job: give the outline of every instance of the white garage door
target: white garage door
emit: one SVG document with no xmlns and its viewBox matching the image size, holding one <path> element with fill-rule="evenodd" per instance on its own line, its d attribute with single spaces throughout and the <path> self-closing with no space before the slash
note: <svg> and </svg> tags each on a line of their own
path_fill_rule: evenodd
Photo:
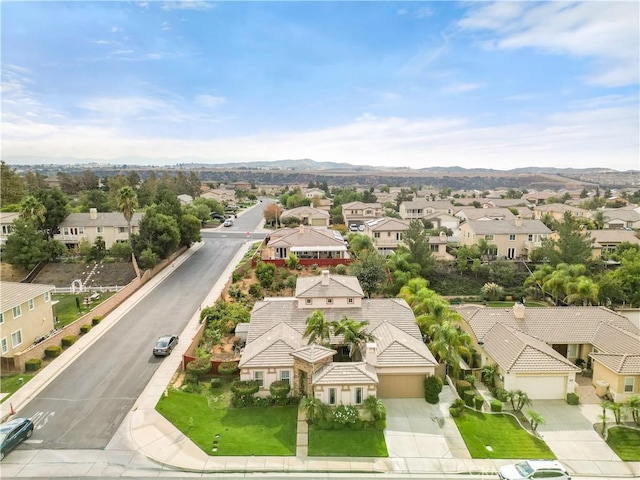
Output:
<svg viewBox="0 0 640 480">
<path fill-rule="evenodd" d="M 564 399 L 566 395 L 566 390 L 567 378 L 565 374 L 561 376 L 516 376 L 516 388 L 525 391 L 531 399 Z"/>
</svg>

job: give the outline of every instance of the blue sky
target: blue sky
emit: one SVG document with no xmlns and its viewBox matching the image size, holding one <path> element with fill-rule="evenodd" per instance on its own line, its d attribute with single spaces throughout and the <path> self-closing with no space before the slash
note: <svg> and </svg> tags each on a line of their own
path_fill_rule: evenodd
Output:
<svg viewBox="0 0 640 480">
<path fill-rule="evenodd" d="M 160 164 L 193 161 L 213 163 L 304 158 L 366 165 L 423 167 L 453 166 L 507 169 L 526 166 L 640 168 L 639 82 L 640 72 L 640 14 L 638 2 L 206 2 L 10 2 L 2 2 L 2 157 L 10 163 L 23 163 L 30 156 L 56 163 L 72 157 L 105 162 L 135 159 L 137 163 Z"/>
</svg>

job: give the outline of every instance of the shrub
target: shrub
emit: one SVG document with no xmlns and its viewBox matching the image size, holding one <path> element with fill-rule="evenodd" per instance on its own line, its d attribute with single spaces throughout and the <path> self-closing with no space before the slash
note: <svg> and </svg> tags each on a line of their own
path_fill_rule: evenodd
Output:
<svg viewBox="0 0 640 480">
<path fill-rule="evenodd" d="M 456 389 L 459 396 L 462 397 L 464 396 L 464 392 L 472 388 L 471 384 L 468 381 L 464 380 L 457 380 L 456 383 Z"/>
<path fill-rule="evenodd" d="M 46 357 L 50 358 L 54 358 L 58 356 L 62 353 L 62 348 L 61 346 L 53 345 L 55 346 L 50 346 L 45 348 L 44 352 Z"/>
<path fill-rule="evenodd" d="M 32 371 L 36 371 L 41 368 L 43 362 L 42 359 L 38 358 L 34 358 L 27 360 L 25 363 L 25 371 L 28 372 Z"/>
<path fill-rule="evenodd" d="M 482 396 L 478 395 L 477 394 L 474 398 L 474 405 L 475 409 L 479 411 L 481 410 L 484 403 L 484 399 Z"/>
<path fill-rule="evenodd" d="M 464 402 L 467 406 L 472 407 L 474 406 L 474 403 L 475 391 L 471 389 L 464 391 L 463 398 Z"/>
<path fill-rule="evenodd" d="M 471 374 L 467 374 L 464 378 L 465 381 L 469 382 L 469 384 L 473 387 L 475 383 L 476 379 L 475 375 Z"/>
<path fill-rule="evenodd" d="M 151 269 L 157 265 L 159 258 L 157 254 L 149 247 L 145 248 L 140 254 L 138 261 L 139 266 L 143 269 Z"/>
<path fill-rule="evenodd" d="M 251 396 L 258 392 L 260 388 L 259 383 L 254 380 L 242 381 L 238 380 L 231 383 L 231 390 L 234 394 L 242 396 Z"/>
<path fill-rule="evenodd" d="M 579 403 L 580 398 L 578 394 L 574 393 L 568 393 L 566 397 L 566 400 L 569 405 L 578 405 Z"/>
<path fill-rule="evenodd" d="M 204 375 L 208 373 L 211 369 L 211 363 L 209 358 L 204 357 L 200 357 L 193 360 L 188 363 L 185 368 L 186 372 L 194 375 L 199 378 Z"/>
<path fill-rule="evenodd" d="M 122 260 L 127 261 L 131 259 L 131 255 L 132 251 L 130 246 L 128 242 L 115 242 L 111 247 L 109 251 L 112 256 Z"/>
<path fill-rule="evenodd" d="M 338 405 L 333 412 L 333 421 L 338 425 L 350 425 L 355 423 L 359 419 L 359 415 L 357 410 L 355 406 L 351 405 Z"/>
<path fill-rule="evenodd" d="M 299 260 L 297 256 L 294 253 L 290 252 L 286 260 L 285 261 L 285 265 L 290 269 L 296 269 L 299 264 Z"/>
<path fill-rule="evenodd" d="M 78 337 L 75 335 L 67 335 L 69 336 L 65 336 L 61 339 L 61 343 L 63 347 L 67 347 L 72 345 L 76 342 Z"/>
<path fill-rule="evenodd" d="M 424 389 L 425 399 L 428 403 L 433 404 L 438 403 L 439 399 L 439 394 L 442 390 L 443 386 L 443 382 L 441 378 L 437 376 L 433 375 L 424 379 Z"/>
<path fill-rule="evenodd" d="M 499 400 L 495 400 L 495 399 L 490 402 L 490 406 L 491 412 L 501 412 L 502 410 L 503 405 L 501 401 Z"/>
<path fill-rule="evenodd" d="M 270 288 L 275 278 L 276 266 L 270 263 L 259 262 L 255 269 L 255 273 L 258 280 L 263 288 Z"/>
<path fill-rule="evenodd" d="M 102 318 L 101 316 L 94 316 L 92 320 L 92 325 L 95 326 L 99 324 L 101 322 Z"/>
<path fill-rule="evenodd" d="M 89 332 L 91 330 L 92 326 L 89 324 L 85 324 L 80 327 L 80 332 L 84 334 Z"/>
<path fill-rule="evenodd" d="M 236 283 L 240 281 L 242 278 L 242 272 L 236 271 L 235 270 L 232 274 L 232 283 Z"/>
<path fill-rule="evenodd" d="M 386 427 L 386 419 L 378 419 L 380 420 L 376 420 L 374 424 L 374 428 L 378 430 L 384 430 Z"/>
<path fill-rule="evenodd" d="M 218 373 L 221 375 L 232 375 L 238 372 L 238 366 L 236 362 L 222 362 L 218 367 Z"/>
<path fill-rule="evenodd" d="M 250 296 L 256 299 L 262 298 L 263 296 L 263 289 L 260 285 L 256 284 L 252 284 L 249 288 L 248 292 Z"/>
<path fill-rule="evenodd" d="M 222 385 L 222 379 L 218 377 L 214 377 L 216 378 L 212 378 L 210 382 L 210 386 L 212 389 L 216 389 L 221 387 Z"/>
<path fill-rule="evenodd" d="M 289 393 L 291 389 L 289 382 L 284 380 L 279 380 L 281 381 L 276 381 L 272 382 L 269 388 L 271 395 L 276 401 L 284 399 Z"/>
<path fill-rule="evenodd" d="M 340 264 L 335 267 L 335 270 L 338 275 L 345 275 L 347 270 L 347 269 L 346 265 L 342 264 Z"/>
<path fill-rule="evenodd" d="M 465 404 L 463 400 L 459 399 L 456 399 L 451 405 L 449 408 L 449 412 L 451 417 L 456 418 L 462 416 L 464 413 Z"/>
<path fill-rule="evenodd" d="M 503 388 L 498 387 L 495 391 L 495 397 L 502 402 L 506 402 L 508 399 L 507 391 Z"/>
</svg>

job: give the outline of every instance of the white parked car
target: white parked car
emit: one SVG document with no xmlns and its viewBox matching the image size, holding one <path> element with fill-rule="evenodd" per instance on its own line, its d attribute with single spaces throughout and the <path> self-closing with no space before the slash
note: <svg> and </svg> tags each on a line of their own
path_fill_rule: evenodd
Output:
<svg viewBox="0 0 640 480">
<path fill-rule="evenodd" d="M 546 460 L 529 460 L 515 464 L 504 466 L 499 471 L 499 478 L 503 480 L 542 479 L 570 480 L 571 478 L 565 467 L 560 463 L 556 461 Z"/>
</svg>

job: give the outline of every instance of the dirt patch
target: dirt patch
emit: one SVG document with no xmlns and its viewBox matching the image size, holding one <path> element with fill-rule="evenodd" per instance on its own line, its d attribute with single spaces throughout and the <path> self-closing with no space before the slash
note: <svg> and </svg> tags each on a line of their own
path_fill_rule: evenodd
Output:
<svg viewBox="0 0 640 480">
<path fill-rule="evenodd" d="M 25 278 L 29 273 L 29 271 L 19 267 L 13 266 L 5 262 L 0 262 L 0 277 L 3 281 L 14 282 L 19 282 Z"/>
<path fill-rule="evenodd" d="M 227 335 L 222 339 L 222 344 L 214 346 L 211 350 L 211 360 L 216 362 L 239 361 L 240 359 L 239 352 L 236 348 L 236 346 L 240 341 L 239 337 L 232 335 Z"/>
<path fill-rule="evenodd" d="M 44 284 L 52 284 L 58 287 L 70 287 L 74 280 L 79 279 L 87 286 L 95 287 L 106 286 L 126 285 L 132 281 L 136 276 L 135 271 L 131 263 L 122 262 L 97 264 L 95 261 L 90 263 L 51 263 L 47 264 L 36 278 L 33 283 Z"/>
</svg>

